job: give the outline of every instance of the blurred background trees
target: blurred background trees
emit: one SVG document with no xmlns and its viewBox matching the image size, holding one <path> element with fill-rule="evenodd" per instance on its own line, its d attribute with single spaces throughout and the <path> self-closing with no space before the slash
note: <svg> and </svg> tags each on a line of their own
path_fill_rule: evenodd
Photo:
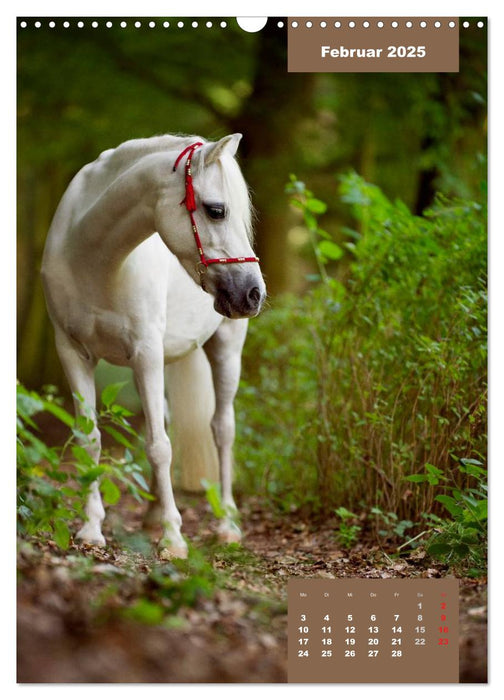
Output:
<svg viewBox="0 0 504 700">
<path fill-rule="evenodd" d="M 138 30 L 130 18 L 127 28 L 121 28 L 116 18 L 108 29 L 103 18 L 95 29 L 86 21 L 81 29 L 73 18 L 69 28 L 27 25 L 18 35 L 18 378 L 33 388 L 50 382 L 66 388 L 55 352 L 39 278 L 40 261 L 47 230 L 60 197 L 76 171 L 103 151 L 128 139 L 168 132 L 194 133 L 212 139 L 237 130 L 244 134 L 239 157 L 257 209 L 256 244 L 273 302 L 283 292 L 301 293 L 307 287 L 306 274 L 315 271 L 314 255 L 306 233 L 283 190 L 291 172 L 307 183 L 328 206 L 319 224 L 343 240 L 349 216 L 337 196 L 336 174 L 352 169 L 381 188 L 391 200 L 400 199 L 417 215 L 432 203 L 436 191 L 468 198 L 476 197 L 486 170 L 486 29 L 461 30 L 461 72 L 452 74 L 288 74 L 286 70 L 287 32 L 271 19 L 265 29 L 254 35 L 242 31 L 232 19 L 224 30 L 220 26 L 177 29 L 175 19 L 166 30 L 158 17 L 152 30 L 144 18 Z"/>
</svg>

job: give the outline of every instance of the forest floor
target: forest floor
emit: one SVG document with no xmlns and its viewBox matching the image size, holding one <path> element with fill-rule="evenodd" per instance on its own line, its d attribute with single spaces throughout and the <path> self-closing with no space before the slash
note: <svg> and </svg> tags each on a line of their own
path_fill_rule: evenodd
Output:
<svg viewBox="0 0 504 700">
<path fill-rule="evenodd" d="M 392 549 L 361 541 L 348 551 L 341 548 L 335 538 L 336 521 L 313 522 L 303 519 L 300 514 L 274 515 L 259 500 L 247 499 L 240 503 L 244 536 L 243 546 L 220 546 L 216 543 L 215 524 L 205 500 L 181 495 L 177 501 L 183 517 L 184 531 L 193 544 L 188 564 L 159 562 L 141 534 L 141 514 L 137 503 L 124 497 L 117 506 L 109 508 L 104 533 L 109 542 L 104 548 L 72 543 L 66 552 L 50 542 L 20 540 L 18 555 L 18 683 L 287 683 L 287 582 L 292 577 L 437 578 L 452 574 L 446 567 L 432 562 L 422 549 L 401 557 Z M 460 682 L 484 683 L 487 679 L 487 579 L 460 579 Z"/>
</svg>

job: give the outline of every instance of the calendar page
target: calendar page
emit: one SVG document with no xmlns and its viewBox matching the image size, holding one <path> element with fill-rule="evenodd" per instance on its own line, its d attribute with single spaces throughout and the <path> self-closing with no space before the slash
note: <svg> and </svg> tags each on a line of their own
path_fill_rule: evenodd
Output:
<svg viewBox="0 0 504 700">
<path fill-rule="evenodd" d="M 293 686 L 350 684 L 418 686 L 487 684 L 488 491 L 487 486 L 487 251 L 488 32 L 496 29 L 484 9 L 389 13 L 383 7 L 368 15 L 355 6 L 307 7 L 265 16 L 200 13 L 173 3 L 160 12 L 128 8 L 19 12 L 10 30 L 17 47 L 17 683 L 278 684 Z"/>
</svg>

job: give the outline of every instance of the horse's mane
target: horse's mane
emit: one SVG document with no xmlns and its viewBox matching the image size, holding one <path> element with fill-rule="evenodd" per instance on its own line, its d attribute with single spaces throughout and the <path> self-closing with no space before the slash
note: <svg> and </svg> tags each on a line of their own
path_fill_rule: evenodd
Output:
<svg viewBox="0 0 504 700">
<path fill-rule="evenodd" d="M 255 216 L 255 211 L 252 204 L 251 193 L 235 158 L 227 153 L 223 153 L 218 162 L 221 172 L 224 191 L 228 196 L 228 201 L 233 203 L 241 212 L 249 240 L 253 243 L 253 224 Z M 197 159 L 197 166 L 193 166 L 193 172 L 195 177 L 203 174 L 205 165 L 203 159 Z M 187 145 L 198 140 L 209 143 L 200 137 L 187 137 Z"/>
<path fill-rule="evenodd" d="M 115 179 L 128 170 L 143 158 L 153 154 L 177 150 L 181 151 L 189 145 L 197 141 L 208 143 L 203 137 L 191 135 L 165 134 L 146 138 L 131 139 L 114 148 L 106 150 L 91 164 L 92 171 L 87 170 L 92 179 L 87 179 L 86 193 L 89 198 L 90 203 Z M 236 205 L 242 213 L 249 240 L 253 238 L 252 229 L 253 211 L 249 191 L 234 157 L 224 153 L 219 161 L 222 174 L 224 191 L 228 194 L 228 200 Z M 199 162 L 193 175 L 202 175 L 204 167 L 203 159 L 194 158 Z M 96 166 L 104 166 L 96 169 Z"/>
<path fill-rule="evenodd" d="M 188 145 L 196 140 L 203 140 L 198 136 L 169 134 L 150 137 L 134 139 L 129 140 L 112 149 L 109 149 L 101 153 L 96 162 L 105 162 L 118 172 L 122 171 L 130 167 L 136 162 L 147 155 L 171 150 L 176 147 L 184 148 Z"/>
<path fill-rule="evenodd" d="M 239 166 L 234 157 L 228 156 L 224 156 L 220 161 L 224 187 L 225 192 L 229 193 L 229 201 L 237 205 L 241 210 L 247 233 L 249 240 L 253 243 L 253 223 L 255 212 L 252 204 L 250 191 L 241 173 Z M 222 166 L 226 163 L 226 167 Z"/>
</svg>

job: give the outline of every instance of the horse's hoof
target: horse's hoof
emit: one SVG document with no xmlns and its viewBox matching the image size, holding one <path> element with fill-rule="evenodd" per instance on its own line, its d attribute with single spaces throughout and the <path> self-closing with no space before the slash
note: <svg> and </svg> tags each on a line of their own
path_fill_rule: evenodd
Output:
<svg viewBox="0 0 504 700">
<path fill-rule="evenodd" d="M 160 560 L 167 561 L 174 559 L 187 559 L 188 555 L 188 548 L 186 543 L 184 542 L 176 544 L 162 538 L 158 545 L 158 556 Z"/>
<path fill-rule="evenodd" d="M 106 541 L 102 533 L 94 528 L 84 525 L 78 532 L 75 537 L 77 541 L 78 540 L 86 544 L 102 546 L 106 546 Z"/>
<path fill-rule="evenodd" d="M 234 522 L 230 521 L 222 522 L 218 529 L 218 538 L 221 543 L 226 544 L 237 543 L 241 542 L 242 538 L 242 534 L 240 529 Z"/>
</svg>

